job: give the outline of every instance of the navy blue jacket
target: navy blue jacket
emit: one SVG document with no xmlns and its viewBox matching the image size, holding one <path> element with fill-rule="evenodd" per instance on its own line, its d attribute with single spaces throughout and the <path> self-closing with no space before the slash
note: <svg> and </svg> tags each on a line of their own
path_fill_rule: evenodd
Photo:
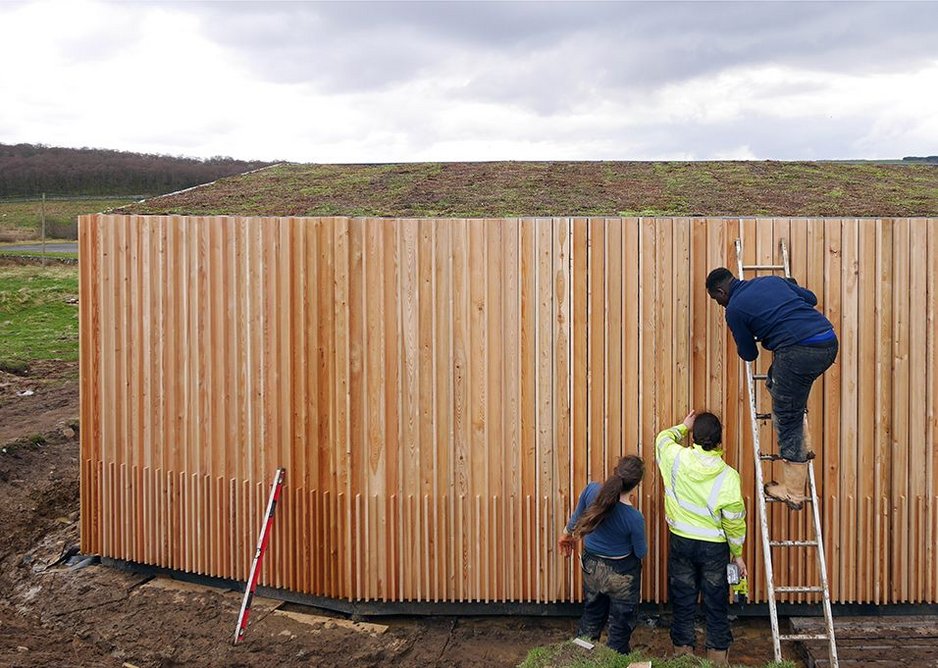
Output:
<svg viewBox="0 0 938 668">
<path fill-rule="evenodd" d="M 725 318 L 736 343 L 739 357 L 750 362 L 758 357 L 758 350 L 754 342 L 760 341 L 765 349 L 772 350 L 796 344 L 804 340 L 832 329 L 832 323 L 816 309 L 817 299 L 814 293 L 779 276 L 765 276 L 747 280 L 734 279 L 729 288 L 729 299 L 726 309 Z"/>
</svg>

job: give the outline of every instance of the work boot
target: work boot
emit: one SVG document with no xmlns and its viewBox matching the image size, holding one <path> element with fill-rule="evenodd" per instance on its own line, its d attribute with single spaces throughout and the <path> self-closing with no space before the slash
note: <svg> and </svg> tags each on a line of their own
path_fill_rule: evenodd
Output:
<svg viewBox="0 0 938 668">
<path fill-rule="evenodd" d="M 728 666 L 728 649 L 720 650 L 709 648 L 707 650 L 707 660 L 711 662 L 715 666 Z"/>
<path fill-rule="evenodd" d="M 765 485 L 764 490 L 765 494 L 774 499 L 785 502 L 791 510 L 802 510 L 804 502 L 808 497 L 804 496 L 808 462 L 794 462 L 782 460 L 782 483 L 772 481 Z"/>
<path fill-rule="evenodd" d="M 676 657 L 684 655 L 694 655 L 694 648 L 691 646 L 685 646 L 673 645 L 673 649 L 672 656 Z"/>
</svg>

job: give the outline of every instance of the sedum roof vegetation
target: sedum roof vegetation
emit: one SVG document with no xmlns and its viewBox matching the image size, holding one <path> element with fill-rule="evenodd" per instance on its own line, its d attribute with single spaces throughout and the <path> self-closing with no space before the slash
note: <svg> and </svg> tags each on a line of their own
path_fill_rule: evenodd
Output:
<svg viewBox="0 0 938 668">
<path fill-rule="evenodd" d="M 824 162 L 714 161 L 710 162 L 505 162 L 362 164 L 282 164 L 116 209 L 116 213 L 197 215 L 434 217 L 441 218 L 538 216 L 832 216 L 859 217 L 938 216 L 938 165 L 903 162 Z"/>
</svg>

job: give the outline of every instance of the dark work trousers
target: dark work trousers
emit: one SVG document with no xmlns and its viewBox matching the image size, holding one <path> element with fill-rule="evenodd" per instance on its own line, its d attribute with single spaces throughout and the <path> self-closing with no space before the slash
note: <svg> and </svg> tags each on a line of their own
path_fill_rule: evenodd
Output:
<svg viewBox="0 0 938 668">
<path fill-rule="evenodd" d="M 707 638 L 706 647 L 718 650 L 728 649 L 733 640 L 728 618 L 728 603 L 729 589 L 726 566 L 729 562 L 729 544 L 694 540 L 670 533 L 670 550 L 668 564 L 668 588 L 673 617 L 670 629 L 670 635 L 673 645 L 694 647 L 696 639 L 694 626 L 698 596 L 700 595 L 706 620 Z"/>
<path fill-rule="evenodd" d="M 810 390 L 815 380 L 833 364 L 838 352 L 838 341 L 834 339 L 820 344 L 794 345 L 776 349 L 767 376 L 766 386 L 772 398 L 773 419 L 777 434 L 779 453 L 783 459 L 795 462 L 807 461 L 807 451 L 804 444 L 803 423 Z"/>
<path fill-rule="evenodd" d="M 631 652 L 630 640 L 635 624 L 637 607 L 639 602 L 641 582 L 641 560 L 633 555 L 620 559 L 609 559 L 583 552 L 582 565 L 584 588 L 584 610 L 578 626 L 577 636 L 598 640 L 604 626 L 609 622 L 607 645 L 614 650 L 623 654 Z"/>
</svg>

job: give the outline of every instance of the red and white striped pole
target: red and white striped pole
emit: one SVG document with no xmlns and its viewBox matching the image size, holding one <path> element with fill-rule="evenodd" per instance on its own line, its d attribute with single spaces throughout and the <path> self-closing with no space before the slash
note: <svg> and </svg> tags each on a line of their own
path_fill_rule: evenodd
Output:
<svg viewBox="0 0 938 668">
<path fill-rule="evenodd" d="M 279 499 L 285 476 L 285 468 L 278 468 L 273 479 L 266 511 L 260 532 L 239 615 L 238 622 L 233 642 L 236 646 L 243 638 L 246 631 L 251 605 L 256 588 L 262 559 L 268 545 L 273 518 L 277 503 Z"/>
</svg>

